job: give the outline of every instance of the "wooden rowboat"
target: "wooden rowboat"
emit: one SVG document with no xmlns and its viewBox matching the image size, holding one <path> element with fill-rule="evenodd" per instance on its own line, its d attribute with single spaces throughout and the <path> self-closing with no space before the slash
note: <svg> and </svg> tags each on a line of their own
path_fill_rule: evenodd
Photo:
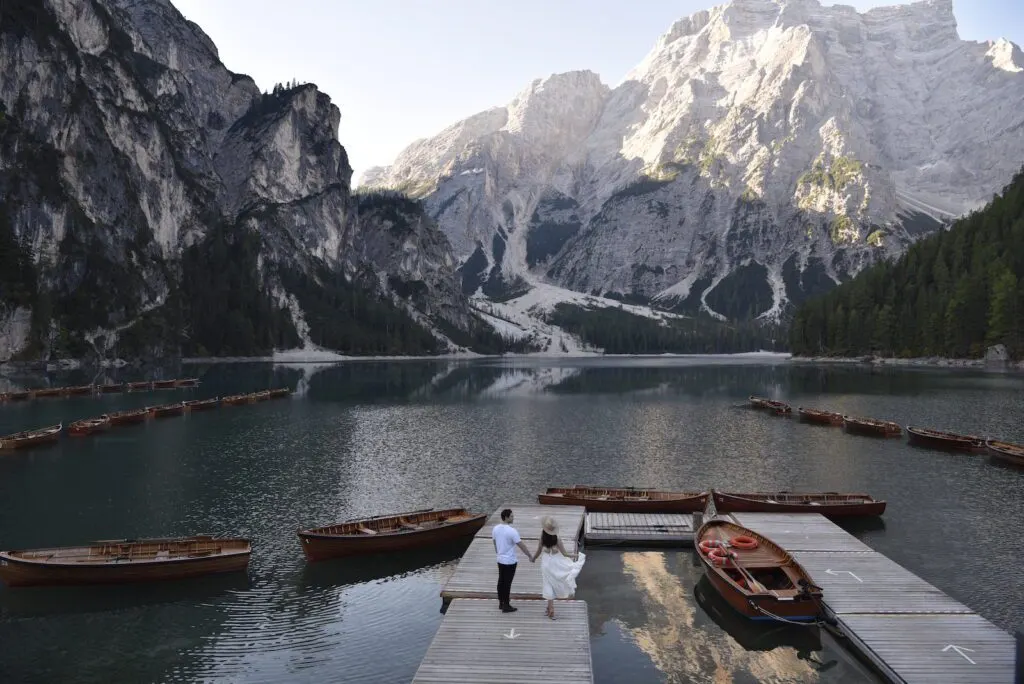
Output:
<svg viewBox="0 0 1024 684">
<path fill-rule="evenodd" d="M 144 408 L 143 409 L 127 410 L 104 415 L 109 419 L 111 425 L 123 425 L 143 422 L 148 418 L 150 414 L 148 409 Z"/>
<path fill-rule="evenodd" d="M 128 383 L 126 387 L 128 392 L 135 391 L 149 390 L 153 389 L 153 383 L 150 381 L 140 381 L 136 382 L 132 382 Z"/>
<path fill-rule="evenodd" d="M 111 424 L 110 418 L 105 415 L 98 418 L 89 418 L 76 421 L 70 424 L 68 428 L 68 434 L 78 436 L 84 436 L 108 429 Z"/>
<path fill-rule="evenodd" d="M 873 499 L 870 495 L 862 493 L 797 493 L 789 492 L 767 493 L 731 493 L 712 490 L 717 512 L 753 512 L 818 513 L 825 516 L 873 516 L 882 515 L 886 507 L 886 501 Z"/>
<path fill-rule="evenodd" d="M 843 426 L 846 431 L 850 433 L 863 435 L 881 437 L 900 437 L 902 434 L 902 427 L 897 423 L 890 421 L 885 421 L 872 419 L 847 416 L 843 416 Z"/>
<path fill-rule="evenodd" d="M 210 410 L 219 407 L 221 401 L 219 397 L 200 400 L 190 400 L 183 402 L 186 409 L 190 411 L 199 411 Z"/>
<path fill-rule="evenodd" d="M 126 389 L 126 385 L 122 383 L 112 383 L 110 384 L 106 384 L 98 385 L 96 388 L 97 391 L 103 393 L 112 393 L 121 392 Z"/>
<path fill-rule="evenodd" d="M 182 415 L 184 412 L 185 407 L 183 403 L 179 402 L 179 403 L 160 405 L 150 407 L 146 407 L 146 409 L 154 418 L 158 418 Z"/>
<path fill-rule="evenodd" d="M 251 394 L 252 401 L 256 402 L 265 401 L 271 398 L 271 392 L 268 390 L 263 390 Z"/>
<path fill-rule="evenodd" d="M 268 390 L 269 398 L 282 398 L 290 396 L 292 392 L 289 388 L 279 388 L 277 389 Z"/>
<path fill-rule="evenodd" d="M 1001 460 L 1015 465 L 1024 466 L 1024 446 L 1012 443 L 993 440 L 987 440 L 986 446 L 992 456 Z"/>
<path fill-rule="evenodd" d="M 91 394 L 95 392 L 95 389 L 93 385 L 85 385 L 81 386 L 71 386 L 63 388 L 62 394 L 67 395 L 80 395 Z"/>
<path fill-rule="evenodd" d="M 172 379 L 168 380 L 161 380 L 152 382 L 154 389 L 167 389 L 174 388 L 177 382 L 177 379 Z"/>
<path fill-rule="evenodd" d="M 802 407 L 798 407 L 798 413 L 801 421 L 814 424 L 834 426 L 841 426 L 843 423 L 843 415 L 838 413 L 807 408 Z"/>
<path fill-rule="evenodd" d="M 35 394 L 34 391 L 28 390 L 30 391 L 8 392 L 6 396 L 8 401 L 23 401 L 28 400 L 34 398 Z"/>
<path fill-rule="evenodd" d="M 777 415 L 785 416 L 792 413 L 792 407 L 786 403 L 752 395 L 749 399 L 751 406 L 756 409 L 763 409 L 772 411 Z"/>
<path fill-rule="evenodd" d="M 986 450 L 985 440 L 979 437 L 939 431 L 926 428 L 907 426 L 908 441 L 912 444 L 928 448 L 969 452 L 980 452 Z"/>
<path fill-rule="evenodd" d="M 25 431 L 5 436 L 0 437 L 0 449 L 14 449 L 30 447 L 35 445 L 53 442 L 57 441 L 63 428 L 62 424 L 55 425 L 35 430 Z"/>
<path fill-rule="evenodd" d="M 707 492 L 676 492 L 629 488 L 612 488 L 576 486 L 568 487 L 548 488 L 547 492 L 538 495 L 538 502 L 543 505 L 562 505 L 585 506 L 588 511 L 601 512 L 642 513 L 682 513 L 700 511 L 704 509 L 708 496 Z"/>
<path fill-rule="evenodd" d="M 695 537 L 699 557 L 711 584 L 726 601 L 739 613 L 753 620 L 774 620 L 776 616 L 795 621 L 815 621 L 820 614 L 821 589 L 815 586 L 807 571 L 786 551 L 767 538 L 739 525 L 719 519 L 713 519 L 701 526 Z"/>
<path fill-rule="evenodd" d="M 0 579 L 10 586 L 76 584 L 120 583 L 177 579 L 215 573 L 246 570 L 251 552 L 250 540 L 239 538 L 214 538 L 207 535 L 183 538 L 103 541 L 77 547 L 63 547 L 0 552 Z"/>
<path fill-rule="evenodd" d="M 222 398 L 221 403 L 225 405 L 239 405 L 253 403 L 255 398 L 250 394 L 237 394 L 235 395 L 230 395 Z"/>
<path fill-rule="evenodd" d="M 175 380 L 175 387 L 194 387 L 199 385 L 199 378 L 183 378 Z"/>
<path fill-rule="evenodd" d="M 59 396 L 64 392 L 65 388 L 61 387 L 55 388 L 43 388 L 34 390 L 34 396 L 37 398 L 54 397 Z"/>
<path fill-rule="evenodd" d="M 309 561 L 371 553 L 401 551 L 422 547 L 429 547 L 471 536 L 483 527 L 487 518 L 487 514 L 472 514 L 461 507 L 442 510 L 426 510 L 353 520 L 328 526 L 297 531 L 304 553 Z"/>
</svg>

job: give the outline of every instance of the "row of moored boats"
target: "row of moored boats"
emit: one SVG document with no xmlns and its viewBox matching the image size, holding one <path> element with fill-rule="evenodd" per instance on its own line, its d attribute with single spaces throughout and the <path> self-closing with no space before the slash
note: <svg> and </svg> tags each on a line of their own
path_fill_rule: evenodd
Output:
<svg viewBox="0 0 1024 684">
<path fill-rule="evenodd" d="M 122 383 L 96 384 L 33 389 L 0 393 L 0 403 L 25 401 L 38 398 L 50 398 L 114 393 L 147 391 L 159 389 L 168 389 L 191 388 L 199 385 L 199 378 L 181 378 L 176 379 Z"/>
<path fill-rule="evenodd" d="M 182 538 L 102 541 L 75 547 L 47 548 L 0 552 L 0 579 L 12 586 L 68 584 L 116 583 L 180 578 L 246 569 L 252 549 L 248 538 L 220 538 L 202 535 Z M 540 504 L 584 506 L 588 511 L 671 513 L 701 511 L 712 498 L 719 511 L 814 512 L 829 516 L 881 515 L 886 504 L 865 494 L 815 493 L 730 493 L 714 491 L 694 493 L 628 488 L 576 486 L 552 488 L 537 496 Z M 427 548 L 471 537 L 485 525 L 488 516 L 458 507 L 440 510 L 430 509 L 350 520 L 319 527 L 298 530 L 297 535 L 304 555 L 310 562 L 357 555 L 398 552 Z"/>
<path fill-rule="evenodd" d="M 1024 466 L 1024 445 L 1004 441 L 907 425 L 906 430 L 909 443 L 928 448 L 976 453 L 988 452 L 993 456 L 1009 463 Z M 839 413 L 809 408 L 798 407 L 797 413 L 801 421 L 818 425 L 842 426 L 847 432 L 869 436 L 886 437 L 902 437 L 903 427 L 896 422 L 849 416 Z M 751 407 L 772 412 L 776 415 L 788 417 L 793 414 L 792 407 L 786 403 L 761 397 L 751 396 L 749 400 Z"/>
<path fill-rule="evenodd" d="M 279 388 L 251 393 L 178 402 L 121 411 L 75 421 L 68 426 L 67 433 L 73 436 L 85 436 L 106 431 L 112 427 L 142 423 L 149 419 L 184 415 L 186 413 L 210 410 L 226 405 L 236 405 L 249 404 L 276 398 L 283 398 L 292 394 L 289 388 Z M 57 441 L 64 430 L 63 423 L 3 436 L 0 436 L 0 449 L 14 449 L 25 448 Z"/>
</svg>

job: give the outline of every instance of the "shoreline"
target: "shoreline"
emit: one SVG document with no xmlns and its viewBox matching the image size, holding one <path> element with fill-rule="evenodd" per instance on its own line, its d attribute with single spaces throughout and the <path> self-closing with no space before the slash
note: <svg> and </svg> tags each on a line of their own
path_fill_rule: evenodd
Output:
<svg viewBox="0 0 1024 684">
<path fill-rule="evenodd" d="M 1011 361 L 989 361 L 983 358 L 972 359 L 939 357 L 922 357 L 906 358 L 866 356 L 858 357 L 815 357 L 791 356 L 789 361 L 793 363 L 809 364 L 860 365 L 897 367 L 928 368 L 948 368 L 994 370 L 1024 370 L 1024 361 L 1015 362 Z"/>
</svg>

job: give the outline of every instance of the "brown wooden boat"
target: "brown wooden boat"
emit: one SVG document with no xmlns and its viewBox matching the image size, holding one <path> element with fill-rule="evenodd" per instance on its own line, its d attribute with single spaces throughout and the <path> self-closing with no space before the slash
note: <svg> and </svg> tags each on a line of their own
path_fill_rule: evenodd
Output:
<svg viewBox="0 0 1024 684">
<path fill-rule="evenodd" d="M 358 519 L 323 527 L 301 530 L 297 532 L 307 559 L 311 561 L 361 554 L 401 551 L 426 546 L 431 546 L 471 536 L 483 527 L 487 518 L 487 514 L 473 514 L 462 508 L 439 510 L 424 510 L 370 518 Z"/>
<path fill-rule="evenodd" d="M 14 449 L 30 447 L 35 445 L 53 442 L 57 440 L 63 428 L 62 424 L 51 426 L 34 430 L 25 431 L 0 437 L 0 449 Z"/>
<path fill-rule="evenodd" d="M 1024 466 L 1024 446 L 1018 444 L 993 440 L 987 440 L 985 444 L 991 455 L 996 458 L 1015 465 Z"/>
<path fill-rule="evenodd" d="M 208 574 L 246 570 L 251 552 L 250 540 L 242 538 L 214 538 L 207 535 L 183 538 L 103 541 L 77 547 L 63 547 L 0 552 L 0 579 L 10 586 L 73 584 L 119 583 L 177 579 Z"/>
<path fill-rule="evenodd" d="M 182 378 L 175 380 L 175 387 L 194 387 L 199 385 L 199 378 Z"/>
<path fill-rule="evenodd" d="M 183 403 L 179 402 L 178 403 L 168 404 L 146 407 L 146 409 L 154 418 L 158 418 L 182 415 L 184 412 L 185 407 Z"/>
<path fill-rule="evenodd" d="M 548 488 L 545 493 L 538 494 L 538 502 L 543 505 L 563 505 L 584 506 L 588 511 L 599 512 L 644 513 L 680 513 L 702 511 L 706 505 L 708 492 L 683 492 L 659 491 L 626 487 L 610 488 L 606 487 L 574 486 Z"/>
<path fill-rule="evenodd" d="M 190 400 L 183 402 L 186 409 L 190 411 L 199 411 L 210 410 L 219 407 L 221 402 L 219 396 L 214 398 L 199 400 Z"/>
<path fill-rule="evenodd" d="M 807 408 L 802 407 L 798 407 L 798 413 L 801 421 L 814 424 L 834 426 L 841 426 L 843 422 L 843 415 L 838 413 Z"/>
<path fill-rule="evenodd" d="M 873 499 L 870 495 L 862 493 L 799 493 L 789 492 L 767 493 L 734 493 L 712 490 L 717 512 L 755 512 L 818 513 L 825 516 L 873 516 L 882 515 L 886 507 L 886 501 Z"/>
<path fill-rule="evenodd" d="M 161 380 L 153 382 L 153 389 L 168 389 L 176 387 L 177 379 L 171 379 L 169 380 Z"/>
<path fill-rule="evenodd" d="M 78 436 L 85 436 L 108 429 L 111 424 L 110 418 L 105 415 L 98 418 L 89 418 L 76 421 L 70 424 L 68 428 L 68 434 Z"/>
<path fill-rule="evenodd" d="M 290 388 L 280 388 L 276 389 L 268 390 L 269 396 L 268 398 L 282 398 L 290 396 L 292 392 Z"/>
<path fill-rule="evenodd" d="M 268 390 L 263 390 L 251 394 L 252 400 L 255 402 L 265 401 L 271 398 L 271 392 Z"/>
<path fill-rule="evenodd" d="M 83 395 L 95 393 L 95 387 L 92 385 L 83 385 L 81 386 L 71 386 L 63 388 L 62 394 L 67 395 Z"/>
<path fill-rule="evenodd" d="M 778 415 L 786 416 L 792 414 L 792 407 L 786 403 L 752 395 L 749 398 L 750 403 L 753 408 L 760 409 L 769 410 Z"/>
<path fill-rule="evenodd" d="M 255 400 L 252 394 L 237 394 L 235 395 L 230 395 L 222 398 L 221 403 L 225 405 L 239 405 L 253 403 Z"/>
<path fill-rule="evenodd" d="M 65 388 L 61 387 L 55 388 L 43 388 L 34 390 L 34 397 L 39 398 L 54 397 L 59 396 L 65 392 Z"/>
<path fill-rule="evenodd" d="M 96 387 L 97 391 L 103 393 L 115 393 L 125 391 L 126 387 L 125 383 L 112 383 L 110 384 L 103 384 Z"/>
<path fill-rule="evenodd" d="M 980 452 L 986 450 L 985 440 L 979 437 L 939 431 L 926 428 L 907 426 L 908 442 L 918 446 L 936 449 L 972 452 Z"/>
<path fill-rule="evenodd" d="M 848 416 L 843 416 L 843 426 L 846 431 L 850 433 L 869 436 L 884 437 L 900 437 L 902 434 L 902 428 L 898 423 L 873 419 Z"/>
<path fill-rule="evenodd" d="M 140 381 L 136 382 L 131 382 L 127 383 L 126 387 L 128 392 L 134 391 L 149 390 L 153 389 L 153 383 L 150 381 Z"/>
<path fill-rule="evenodd" d="M 30 390 L 27 391 L 9 392 L 6 395 L 8 401 L 23 401 L 31 399 L 35 396 L 34 392 Z"/>
<path fill-rule="evenodd" d="M 767 538 L 742 526 L 721 519 L 713 519 L 701 526 L 695 537 L 699 557 L 705 569 L 705 573 L 713 587 L 737 612 L 753 620 L 775 620 L 776 616 L 795 621 L 814 621 L 821 613 L 822 590 L 815 586 L 810 576 L 790 554 Z"/>
<path fill-rule="evenodd" d="M 110 420 L 111 425 L 121 425 L 139 423 L 144 422 L 149 417 L 150 413 L 147 408 L 128 410 L 107 414 L 104 416 Z"/>
</svg>

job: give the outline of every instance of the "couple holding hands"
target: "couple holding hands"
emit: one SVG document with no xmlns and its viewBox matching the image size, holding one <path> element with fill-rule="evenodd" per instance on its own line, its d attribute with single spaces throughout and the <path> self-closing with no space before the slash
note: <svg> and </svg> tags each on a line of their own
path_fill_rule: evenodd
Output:
<svg viewBox="0 0 1024 684">
<path fill-rule="evenodd" d="M 532 562 L 541 557 L 542 595 L 548 602 L 545 614 L 551 619 L 555 619 L 554 610 L 554 599 L 572 598 L 576 589 L 576 579 L 585 561 L 585 555 L 580 553 L 569 556 L 557 535 L 557 522 L 549 516 L 545 516 L 542 521 L 543 530 L 535 552 L 531 553 L 512 524 L 515 520 L 512 509 L 504 509 L 501 513 L 502 522 L 494 527 L 492 533 L 498 564 L 498 578 L 497 591 L 500 609 L 506 613 L 518 610 L 510 604 L 511 586 L 517 567 L 515 550 L 517 546 Z"/>
</svg>

